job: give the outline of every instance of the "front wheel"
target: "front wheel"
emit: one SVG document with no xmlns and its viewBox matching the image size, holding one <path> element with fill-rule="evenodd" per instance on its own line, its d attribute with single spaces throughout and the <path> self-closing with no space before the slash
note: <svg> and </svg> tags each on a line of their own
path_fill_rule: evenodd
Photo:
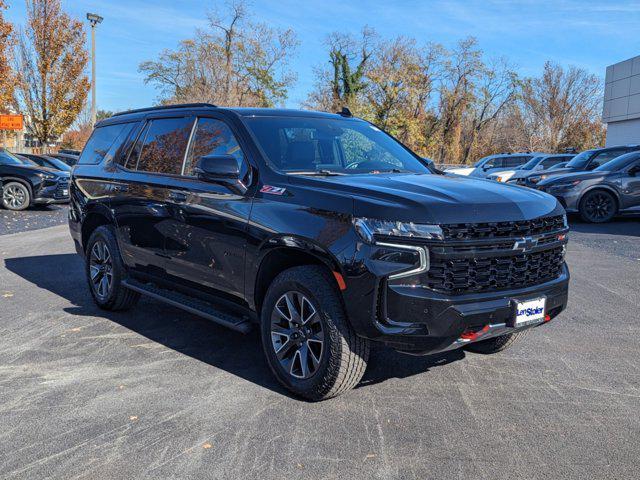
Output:
<svg viewBox="0 0 640 480">
<path fill-rule="evenodd" d="M 580 203 L 579 211 L 583 220 L 592 223 L 604 223 L 610 221 L 616 213 L 617 207 L 616 201 L 612 194 L 603 190 L 594 190 L 586 194 Z"/>
<path fill-rule="evenodd" d="M 17 182 L 9 182 L 2 188 L 2 203 L 4 208 L 15 211 L 19 211 L 27 209 L 31 202 L 31 196 L 28 188 L 24 184 Z"/>
<path fill-rule="evenodd" d="M 356 336 L 348 322 L 339 294 L 333 280 L 322 267 L 309 265 L 291 268 L 278 275 L 269 288 L 263 304 L 261 316 L 261 332 L 263 347 L 270 367 L 278 380 L 291 392 L 312 401 L 317 401 L 334 397 L 356 386 L 364 374 L 369 354 L 369 341 Z"/>
</svg>

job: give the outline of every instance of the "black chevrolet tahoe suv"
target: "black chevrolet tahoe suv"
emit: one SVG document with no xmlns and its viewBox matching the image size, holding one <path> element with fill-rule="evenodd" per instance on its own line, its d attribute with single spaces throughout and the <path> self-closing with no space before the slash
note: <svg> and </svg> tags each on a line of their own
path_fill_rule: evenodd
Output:
<svg viewBox="0 0 640 480">
<path fill-rule="evenodd" d="M 314 401 L 333 397 L 355 386 L 363 376 L 373 340 L 409 354 L 426 354 L 464 347 L 476 352 L 493 353 L 506 348 L 529 328 L 547 323 L 566 308 L 569 274 L 564 260 L 568 229 L 564 210 L 555 198 L 545 193 L 484 180 L 445 176 L 378 127 L 350 115 L 273 109 L 220 108 L 204 103 L 144 109 L 121 113 L 98 123 L 71 176 L 70 228 L 78 253 L 84 257 L 89 288 L 96 303 L 106 310 L 123 310 L 132 307 L 142 293 L 241 332 L 258 325 L 267 362 L 280 383 L 296 394 Z"/>
</svg>

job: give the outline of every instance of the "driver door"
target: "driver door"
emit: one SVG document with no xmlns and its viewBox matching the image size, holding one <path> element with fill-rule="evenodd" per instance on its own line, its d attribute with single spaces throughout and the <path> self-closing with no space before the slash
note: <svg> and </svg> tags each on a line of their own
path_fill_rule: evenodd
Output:
<svg viewBox="0 0 640 480">
<path fill-rule="evenodd" d="M 198 117 L 181 176 L 172 186 L 169 196 L 168 210 L 172 219 L 171 228 L 166 236 L 165 253 L 167 257 L 166 268 L 173 282 L 192 288 L 204 287 L 240 297 L 244 296 L 244 265 L 248 222 L 253 197 L 242 191 L 233 191 L 227 186 L 202 180 L 193 171 L 201 156 L 216 154 L 232 154 L 238 162 L 242 177 L 249 185 L 251 176 L 251 170 L 243 147 L 238 140 L 239 136 L 224 119 L 211 115 Z"/>
</svg>

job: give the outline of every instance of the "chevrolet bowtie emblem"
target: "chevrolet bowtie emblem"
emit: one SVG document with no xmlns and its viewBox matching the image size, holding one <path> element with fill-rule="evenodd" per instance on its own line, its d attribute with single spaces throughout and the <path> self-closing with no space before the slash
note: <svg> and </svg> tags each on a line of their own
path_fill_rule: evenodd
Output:
<svg viewBox="0 0 640 480">
<path fill-rule="evenodd" d="M 518 240 L 514 243 L 513 250 L 525 252 L 530 251 L 538 245 L 538 238 L 530 237 L 524 237 L 520 240 Z"/>
</svg>

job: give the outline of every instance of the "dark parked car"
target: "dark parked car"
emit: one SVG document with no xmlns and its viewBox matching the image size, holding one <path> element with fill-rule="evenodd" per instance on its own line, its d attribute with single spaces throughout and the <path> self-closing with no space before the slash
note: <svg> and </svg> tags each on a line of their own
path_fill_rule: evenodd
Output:
<svg viewBox="0 0 640 480">
<path fill-rule="evenodd" d="M 78 160 L 79 157 L 75 155 L 71 154 L 63 153 L 56 153 L 48 155 L 62 161 L 71 167 L 72 167 L 77 164 Z"/>
<path fill-rule="evenodd" d="M 526 177 L 524 185 L 533 188 L 541 181 L 553 176 L 562 174 L 580 172 L 593 170 L 619 156 L 630 152 L 640 150 L 640 145 L 629 145 L 625 146 L 619 146 L 588 150 L 584 151 L 577 155 L 562 169 L 557 168 L 536 173 Z"/>
<path fill-rule="evenodd" d="M 268 363 L 278 380 L 294 393 L 313 400 L 327 399 L 357 385 L 365 370 L 373 340 L 403 352 L 425 354 L 465 347 L 477 352 L 495 353 L 509 346 L 528 328 L 541 325 L 557 316 L 566 307 L 569 275 L 564 259 L 568 231 L 564 209 L 554 197 L 534 190 L 437 173 L 421 158 L 374 125 L 349 115 L 273 109 L 218 108 L 204 103 L 125 112 L 98 122 L 72 174 L 69 226 L 78 252 L 85 260 L 88 285 L 96 304 L 107 310 L 126 310 L 144 294 L 244 333 L 257 324 Z"/>
<path fill-rule="evenodd" d="M 493 180 L 505 183 L 519 184 L 523 186 L 526 177 L 537 172 L 555 167 L 558 164 L 571 160 L 576 155 L 570 154 L 543 154 L 535 157 L 517 169 L 502 171 L 488 175 L 487 178 Z"/>
<path fill-rule="evenodd" d="M 29 154 L 25 153 L 16 154 L 16 156 L 20 158 L 24 158 L 29 160 L 37 165 L 48 168 L 61 171 L 70 172 L 71 168 L 68 164 L 56 158 L 44 155 Z"/>
<path fill-rule="evenodd" d="M 618 157 L 610 161 L 590 172 L 568 174 L 552 177 L 542 181 L 538 185 L 538 189 L 556 196 L 568 212 L 578 212 L 585 221 L 597 223 L 607 222 L 619 213 L 640 213 L 640 152 L 633 152 Z"/>
<path fill-rule="evenodd" d="M 69 201 L 69 173 L 58 171 L 33 164 L 30 160 L 23 160 L 5 150 L 0 150 L 0 180 L 2 184 L 2 206 L 7 209 L 14 210 L 23 210 L 34 204 L 64 203 Z"/>
</svg>

